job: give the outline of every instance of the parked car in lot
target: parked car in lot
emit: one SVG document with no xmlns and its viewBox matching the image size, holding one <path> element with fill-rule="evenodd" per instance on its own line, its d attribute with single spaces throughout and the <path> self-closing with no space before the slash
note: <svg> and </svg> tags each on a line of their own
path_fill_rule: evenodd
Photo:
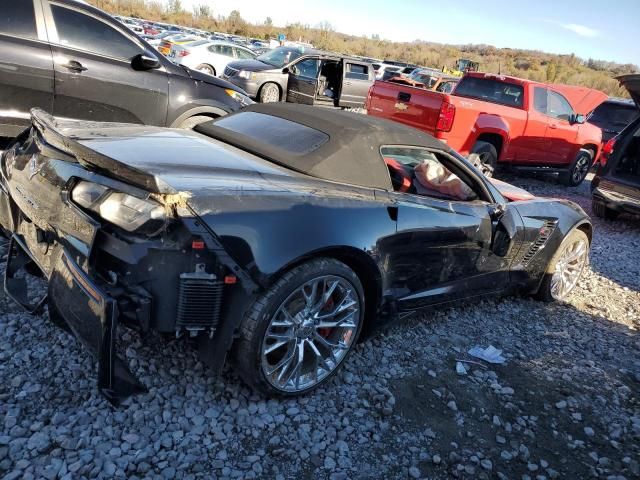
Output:
<svg viewBox="0 0 640 480">
<path fill-rule="evenodd" d="M 251 49 L 228 42 L 205 40 L 201 40 L 184 45 L 176 45 L 172 46 L 169 56 L 170 60 L 178 64 L 216 76 L 221 76 L 229 63 L 236 60 L 242 60 L 253 59 L 257 56 Z"/>
<path fill-rule="evenodd" d="M 458 82 L 459 78 L 448 75 L 439 70 L 422 68 L 416 68 L 408 75 L 400 75 L 392 77 L 387 81 L 425 89 L 445 93 L 450 93 Z"/>
<path fill-rule="evenodd" d="M 196 132 L 129 125 L 57 120 L 38 109 L 33 112 L 32 127 L 21 134 L 0 159 L 0 223 L 10 239 L 4 289 L 27 310 L 35 312 L 43 300 L 27 297 L 23 275 L 40 271 L 48 283 L 48 307 L 51 320 L 72 332 L 98 359 L 98 387 L 113 403 L 143 388 L 116 355 L 117 329 L 124 327 L 193 337 L 203 362 L 218 372 L 228 356 L 243 379 L 264 394 L 295 395 L 307 392 L 328 380 L 344 362 L 358 338 L 386 322 L 435 304 L 512 292 L 534 294 L 544 300 L 562 300 L 570 294 L 587 263 L 592 230 L 588 216 L 573 202 L 538 198 L 500 182 L 492 183 L 448 146 L 412 128 L 364 115 L 302 105 L 253 105 L 243 111 L 196 127 Z"/>
<path fill-rule="evenodd" d="M 558 172 L 563 182 L 570 186 L 577 186 L 583 181 L 601 148 L 602 134 L 600 128 L 585 122 L 585 116 L 606 99 L 608 95 L 596 90 L 565 85 L 550 85 L 513 77 L 473 72 L 465 75 L 450 94 L 443 94 L 389 82 L 377 82 L 369 92 L 366 107 L 369 114 L 398 121 L 430 133 L 471 159 L 487 176 L 492 176 L 499 163 L 514 168 Z"/>
<path fill-rule="evenodd" d="M 640 112 L 632 99 L 616 98 L 609 98 L 595 109 L 588 118 L 588 122 L 602 129 L 603 135 L 603 144 L 620 133 L 624 128 L 635 120 L 640 116 Z"/>
<path fill-rule="evenodd" d="M 635 118 L 615 137 L 608 140 L 603 150 L 597 172 L 591 183 L 592 193 L 592 209 L 595 215 L 608 219 L 614 219 L 624 212 L 640 215 L 640 118 L 636 112 Z M 640 75 L 635 74 L 618 77 L 619 81 L 630 93 L 635 102 L 636 110 L 640 103 Z"/>
<path fill-rule="evenodd" d="M 158 45 L 157 49 L 162 55 L 167 56 L 169 55 L 172 47 L 176 45 L 184 45 L 200 40 L 199 38 L 191 34 L 181 34 L 174 36 L 168 36 L 162 39 Z"/>
<path fill-rule="evenodd" d="M 357 59 L 302 47 L 279 47 L 250 60 L 241 60 L 229 63 L 222 77 L 240 87 L 252 97 L 263 103 L 283 101 L 313 105 L 333 105 L 337 107 L 363 107 L 369 87 L 373 84 L 374 74 L 372 65 Z"/>
<path fill-rule="evenodd" d="M 0 23 L 0 48 L 3 66 L 0 70 L 0 136 L 13 136 L 30 124 L 29 110 L 34 107 L 45 109 L 57 116 L 90 120 L 138 123 L 163 126 L 190 126 L 199 121 L 232 112 L 252 102 L 238 87 L 213 77 L 172 64 L 169 60 L 155 54 L 153 48 L 104 12 L 85 4 L 71 0 L 26 0 L 4 3 Z"/>
</svg>

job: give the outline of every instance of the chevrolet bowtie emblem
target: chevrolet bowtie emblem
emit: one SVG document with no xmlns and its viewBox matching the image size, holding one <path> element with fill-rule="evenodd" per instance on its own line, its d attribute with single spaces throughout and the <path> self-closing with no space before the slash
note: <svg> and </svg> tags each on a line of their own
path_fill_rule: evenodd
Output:
<svg viewBox="0 0 640 480">
<path fill-rule="evenodd" d="M 399 102 L 395 104 L 395 108 L 399 110 L 405 110 L 409 107 L 404 103 Z"/>
</svg>

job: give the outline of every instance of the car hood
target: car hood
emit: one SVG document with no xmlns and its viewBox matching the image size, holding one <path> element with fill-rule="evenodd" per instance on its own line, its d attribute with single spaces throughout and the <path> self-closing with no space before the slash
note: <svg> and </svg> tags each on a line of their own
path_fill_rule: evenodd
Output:
<svg viewBox="0 0 640 480">
<path fill-rule="evenodd" d="M 489 178 L 490 183 L 501 193 L 503 197 L 510 201 L 522 201 L 535 199 L 536 197 L 532 194 L 525 190 L 502 181 L 495 178 Z"/>
<path fill-rule="evenodd" d="M 243 70 L 253 72 L 270 71 L 268 70 L 278 71 L 282 70 L 271 65 L 255 59 L 248 59 L 246 60 L 241 60 L 232 62 L 227 65 L 234 69 L 239 70 Z"/>
<path fill-rule="evenodd" d="M 576 113 L 586 115 L 593 111 L 595 108 L 608 99 L 608 95 L 603 92 L 591 88 L 568 85 L 562 85 L 554 84 L 552 88 L 564 95 L 571 105 Z"/>
<path fill-rule="evenodd" d="M 616 77 L 620 84 L 625 87 L 636 104 L 640 109 L 640 74 L 629 74 Z"/>
<path fill-rule="evenodd" d="M 246 95 L 246 92 L 237 86 L 227 81 L 211 75 L 206 74 L 202 72 L 184 66 L 178 68 L 182 68 L 188 77 L 194 80 L 217 86 L 226 89 L 230 89 Z"/>
</svg>

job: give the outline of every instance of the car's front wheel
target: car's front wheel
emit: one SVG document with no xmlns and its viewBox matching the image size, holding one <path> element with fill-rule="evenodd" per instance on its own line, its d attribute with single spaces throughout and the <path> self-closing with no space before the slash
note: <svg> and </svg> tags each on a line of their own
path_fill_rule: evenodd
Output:
<svg viewBox="0 0 640 480">
<path fill-rule="evenodd" d="M 280 91 L 278 86 L 274 83 L 267 83 L 260 88 L 259 99 L 261 103 L 274 103 L 280 101 Z"/>
<path fill-rule="evenodd" d="M 562 301 L 569 297 L 576 285 L 589 261 L 589 240 L 587 236 L 583 231 L 575 229 L 565 238 L 551 260 L 544 278 L 537 295 L 540 300 L 547 301 Z"/>
<path fill-rule="evenodd" d="M 258 390 L 269 395 L 276 394 L 288 396 L 303 394 L 314 389 L 328 380 L 339 368 L 352 349 L 361 331 L 364 315 L 364 295 L 362 285 L 356 274 L 347 265 L 334 259 L 324 258 L 307 262 L 286 273 L 263 294 L 258 297 L 243 319 L 240 337 L 234 347 L 234 364 L 239 375 L 249 384 Z"/>
</svg>

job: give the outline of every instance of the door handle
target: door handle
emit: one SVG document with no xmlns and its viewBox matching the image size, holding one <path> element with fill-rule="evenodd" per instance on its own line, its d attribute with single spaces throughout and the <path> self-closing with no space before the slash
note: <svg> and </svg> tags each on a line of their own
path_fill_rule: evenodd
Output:
<svg viewBox="0 0 640 480">
<path fill-rule="evenodd" d="M 349 86 L 353 84 L 350 82 L 345 82 L 345 85 Z"/>
<path fill-rule="evenodd" d="M 61 66 L 70 70 L 78 72 L 82 72 L 87 70 L 87 68 L 83 66 L 80 62 L 74 60 L 70 60 L 65 64 L 61 64 Z"/>
<path fill-rule="evenodd" d="M 553 129 L 557 129 L 557 124 L 549 124 L 549 128 Z"/>
</svg>

